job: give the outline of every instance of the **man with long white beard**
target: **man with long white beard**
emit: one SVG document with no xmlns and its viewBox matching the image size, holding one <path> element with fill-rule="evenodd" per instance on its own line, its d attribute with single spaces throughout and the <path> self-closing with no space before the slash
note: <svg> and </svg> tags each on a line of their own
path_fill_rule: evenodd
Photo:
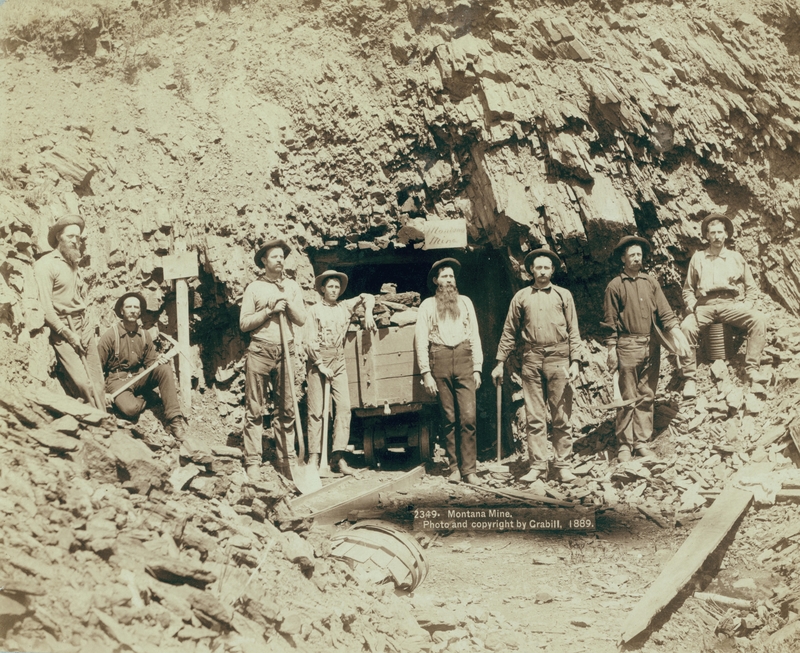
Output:
<svg viewBox="0 0 800 653">
<path fill-rule="evenodd" d="M 444 417 L 444 433 L 450 469 L 449 481 L 481 485 L 485 483 L 477 474 L 476 413 L 476 390 L 480 387 L 483 356 L 476 314 L 471 300 L 457 292 L 456 277 L 462 265 L 454 258 L 445 258 L 434 263 L 428 275 L 428 286 L 436 291 L 434 296 L 423 301 L 419 309 L 416 326 L 415 343 L 417 356 L 424 387 L 431 396 L 438 396 Z"/>
<path fill-rule="evenodd" d="M 66 390 L 71 395 L 85 400 L 100 410 L 104 410 L 103 391 L 104 380 L 94 330 L 85 317 L 86 305 L 83 281 L 79 267 L 82 256 L 81 245 L 85 222 L 79 215 L 70 215 L 60 218 L 48 231 L 48 242 L 53 250 L 34 263 L 34 271 L 39 293 L 40 302 L 44 310 L 45 322 L 51 330 L 50 341 L 66 376 Z"/>
</svg>

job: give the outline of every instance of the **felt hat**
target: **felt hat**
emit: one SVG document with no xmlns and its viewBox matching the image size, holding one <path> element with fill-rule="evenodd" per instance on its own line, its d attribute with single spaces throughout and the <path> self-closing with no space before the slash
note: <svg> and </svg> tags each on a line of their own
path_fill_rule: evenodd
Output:
<svg viewBox="0 0 800 653">
<path fill-rule="evenodd" d="M 315 278 L 315 288 L 318 293 L 323 294 L 323 285 L 331 278 L 338 278 L 341 286 L 339 295 L 341 296 L 344 292 L 348 283 L 348 276 L 344 273 L 333 270 L 329 270 L 322 273 Z"/>
<path fill-rule="evenodd" d="M 284 255 L 286 258 L 291 252 L 291 247 L 282 239 L 273 239 L 266 242 L 258 248 L 255 254 L 254 259 L 255 264 L 260 268 L 264 269 L 263 257 L 271 248 L 279 247 L 283 249 Z"/>
<path fill-rule="evenodd" d="M 701 233 L 704 238 L 707 238 L 707 227 L 710 222 L 718 220 L 724 223 L 728 238 L 732 238 L 734 233 L 733 221 L 724 214 L 716 212 L 713 212 L 704 218 L 701 224 Z"/>
<path fill-rule="evenodd" d="M 649 241 L 642 237 L 634 235 L 628 235 L 622 237 L 614 249 L 612 257 L 615 260 L 620 258 L 627 247 L 631 245 L 640 245 L 642 248 L 643 257 L 648 255 L 651 249 Z"/>
<path fill-rule="evenodd" d="M 82 235 L 85 227 L 85 221 L 79 216 L 74 214 L 61 217 L 57 222 L 50 227 L 47 238 L 49 245 L 54 249 L 56 249 L 58 245 L 58 238 L 63 229 L 71 225 L 75 225 L 79 226 Z"/>
<path fill-rule="evenodd" d="M 452 268 L 455 276 L 457 277 L 461 269 L 461 265 L 459 261 L 453 258 L 445 258 L 435 262 L 432 266 L 428 274 L 428 286 L 431 291 L 435 291 L 437 286 L 433 279 L 438 276 L 439 270 L 444 267 L 448 267 Z"/>
<path fill-rule="evenodd" d="M 114 311 L 118 317 L 122 318 L 122 310 L 124 302 L 129 298 L 134 297 L 138 299 L 140 305 L 140 309 L 142 314 L 147 310 L 147 304 L 145 299 L 139 292 L 127 292 L 119 297 L 115 304 Z"/>
<path fill-rule="evenodd" d="M 548 257 L 552 262 L 554 268 L 554 272 L 562 269 L 564 265 L 561 259 L 551 250 L 543 248 L 539 248 L 534 250 L 527 254 L 524 260 L 524 268 L 531 274 L 533 274 L 531 268 L 535 259 L 542 256 Z"/>
</svg>

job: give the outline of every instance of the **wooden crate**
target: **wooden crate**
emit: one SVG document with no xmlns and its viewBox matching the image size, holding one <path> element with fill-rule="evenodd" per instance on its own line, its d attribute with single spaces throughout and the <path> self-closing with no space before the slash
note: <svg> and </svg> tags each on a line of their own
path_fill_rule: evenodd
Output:
<svg viewBox="0 0 800 653">
<path fill-rule="evenodd" d="M 352 409 L 365 409 L 416 403 L 436 403 L 436 398 L 428 395 L 421 383 L 421 376 L 414 349 L 415 324 L 404 326 L 383 328 L 374 333 L 364 330 L 348 333 L 345 345 L 345 353 Z"/>
</svg>

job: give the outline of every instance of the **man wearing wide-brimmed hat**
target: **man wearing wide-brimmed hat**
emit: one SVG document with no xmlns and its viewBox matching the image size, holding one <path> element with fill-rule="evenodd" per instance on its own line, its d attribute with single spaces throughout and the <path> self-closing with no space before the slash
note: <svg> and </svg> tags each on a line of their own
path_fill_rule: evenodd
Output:
<svg viewBox="0 0 800 653">
<path fill-rule="evenodd" d="M 747 330 L 746 368 L 745 372 L 751 384 L 769 380 L 760 374 L 760 360 L 766 339 L 766 317 L 754 307 L 759 292 L 748 263 L 741 254 L 726 247 L 726 241 L 733 237 L 733 225 L 731 219 L 721 213 L 711 213 L 702 221 L 701 232 L 710 245 L 706 250 L 697 251 L 691 258 L 683 290 L 683 298 L 688 313 L 681 325 L 681 329 L 692 347 L 690 355 L 681 361 L 685 380 L 684 397 L 696 397 L 696 347 L 700 328 L 713 323 L 728 323 Z"/>
<path fill-rule="evenodd" d="M 669 330 L 681 354 L 687 351 L 685 340 L 678 329 L 678 320 L 671 308 L 658 282 L 653 276 L 642 271 L 644 258 L 652 248 L 647 240 L 638 236 L 629 235 L 621 238 L 612 255 L 613 259 L 623 263 L 623 271 L 611 280 L 605 291 L 603 328 L 606 334 L 605 341 L 608 351 L 608 367 L 611 372 L 619 371 L 619 389 L 623 400 L 633 400 L 630 404 L 618 409 L 616 420 L 616 436 L 619 447 L 617 459 L 621 462 L 630 461 L 633 452 L 646 458 L 654 455 L 649 445 L 653 432 L 654 401 L 660 370 L 660 345 L 655 330 Z"/>
<path fill-rule="evenodd" d="M 114 311 L 119 319 L 101 336 L 98 348 L 101 363 L 106 376 L 105 388 L 107 405 L 113 403 L 122 414 L 129 418 L 136 418 L 144 409 L 147 403 L 141 394 L 157 385 L 170 431 L 180 443 L 186 439 L 186 422 L 179 403 L 173 369 L 166 354 L 158 354 L 149 332 L 140 325 L 139 320 L 147 309 L 145 298 L 139 292 L 125 292 L 115 303 Z M 158 366 L 111 400 L 111 394 L 154 363 Z"/>
<path fill-rule="evenodd" d="M 280 326 L 280 315 L 285 313 L 288 331 L 289 355 L 288 365 L 294 365 L 294 326 L 302 326 L 306 320 L 306 311 L 301 290 L 298 284 L 284 274 L 285 259 L 292 251 L 284 239 L 274 239 L 266 242 L 257 249 L 254 259 L 256 265 L 264 270 L 262 277 L 247 286 L 243 296 L 240 317 L 240 329 L 250 335 L 245 368 L 246 413 L 243 433 L 246 472 L 252 480 L 259 480 L 262 457 L 262 436 L 266 381 L 270 381 L 279 418 L 272 421 L 275 433 L 277 464 L 281 472 L 288 476 L 291 461 L 297 457 L 294 447 L 295 419 L 294 404 L 284 359 Z"/>
<path fill-rule="evenodd" d="M 573 439 L 571 421 L 573 391 L 571 383 L 577 376 L 584 357 L 574 300 L 569 291 L 551 282 L 554 271 L 564 268 L 561 260 L 552 250 L 540 248 L 532 251 L 526 256 L 524 263 L 526 269 L 533 277 L 533 284 L 517 292 L 512 299 L 505 322 L 496 357 L 497 363 L 491 375 L 496 385 L 502 384 L 505 363 L 520 340 L 523 346 L 521 372 L 526 418 L 525 428 L 530 469 L 520 480 L 532 483 L 547 474 L 550 457 L 547 426 L 548 412 L 552 423 L 552 443 L 554 454 L 554 467 L 561 482 L 571 482 L 576 478 L 570 469 Z"/>
<path fill-rule="evenodd" d="M 50 330 L 50 341 L 66 376 L 66 389 L 69 394 L 83 399 L 101 409 L 105 409 L 102 400 L 103 376 L 98 356 L 94 329 L 85 317 L 86 305 L 83 281 L 79 266 L 82 256 L 82 237 L 85 225 L 83 219 L 76 215 L 68 215 L 59 219 L 48 231 L 48 243 L 54 249 L 35 262 L 34 271 L 46 323 Z"/>
<path fill-rule="evenodd" d="M 307 387 L 309 464 L 319 466 L 322 438 L 324 384 L 329 381 L 335 410 L 334 432 L 332 444 L 331 468 L 344 474 L 354 474 L 345 457 L 345 452 L 349 441 L 351 414 L 348 379 L 345 362 L 344 348 L 345 340 L 352 316 L 358 307 L 363 304 L 365 308 L 364 327 L 372 331 L 376 329 L 373 313 L 375 297 L 365 292 L 354 298 L 339 301 L 339 297 L 345 292 L 348 282 L 347 274 L 330 269 L 315 278 L 315 289 L 321 296 L 321 301 L 310 307 L 306 324 L 306 350 L 308 357 Z"/>
<path fill-rule="evenodd" d="M 461 265 L 457 259 L 447 258 L 435 262 L 428 273 L 428 286 L 436 295 L 423 301 L 418 312 L 415 334 L 415 348 L 424 387 L 431 396 L 438 396 L 444 419 L 445 446 L 449 462 L 451 481 L 480 485 L 485 482 L 477 475 L 476 411 L 476 390 L 480 387 L 483 356 L 476 315 L 472 300 L 458 293 L 456 281 Z"/>
</svg>

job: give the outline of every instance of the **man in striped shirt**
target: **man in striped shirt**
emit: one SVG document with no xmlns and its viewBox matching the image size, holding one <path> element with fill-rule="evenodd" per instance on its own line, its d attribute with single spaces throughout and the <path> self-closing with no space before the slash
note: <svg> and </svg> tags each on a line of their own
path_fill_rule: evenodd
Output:
<svg viewBox="0 0 800 653">
<path fill-rule="evenodd" d="M 480 387 L 483 356 L 475 311 L 471 300 L 457 292 L 456 277 L 462 265 L 454 258 L 445 258 L 434 263 L 428 275 L 428 287 L 435 290 L 435 296 L 423 300 L 418 313 L 415 335 L 415 345 L 419 367 L 425 389 L 432 396 L 438 396 L 444 417 L 444 433 L 450 469 L 450 482 L 464 482 L 474 485 L 483 485 L 484 481 L 477 475 L 476 416 L 476 390 Z"/>
</svg>

